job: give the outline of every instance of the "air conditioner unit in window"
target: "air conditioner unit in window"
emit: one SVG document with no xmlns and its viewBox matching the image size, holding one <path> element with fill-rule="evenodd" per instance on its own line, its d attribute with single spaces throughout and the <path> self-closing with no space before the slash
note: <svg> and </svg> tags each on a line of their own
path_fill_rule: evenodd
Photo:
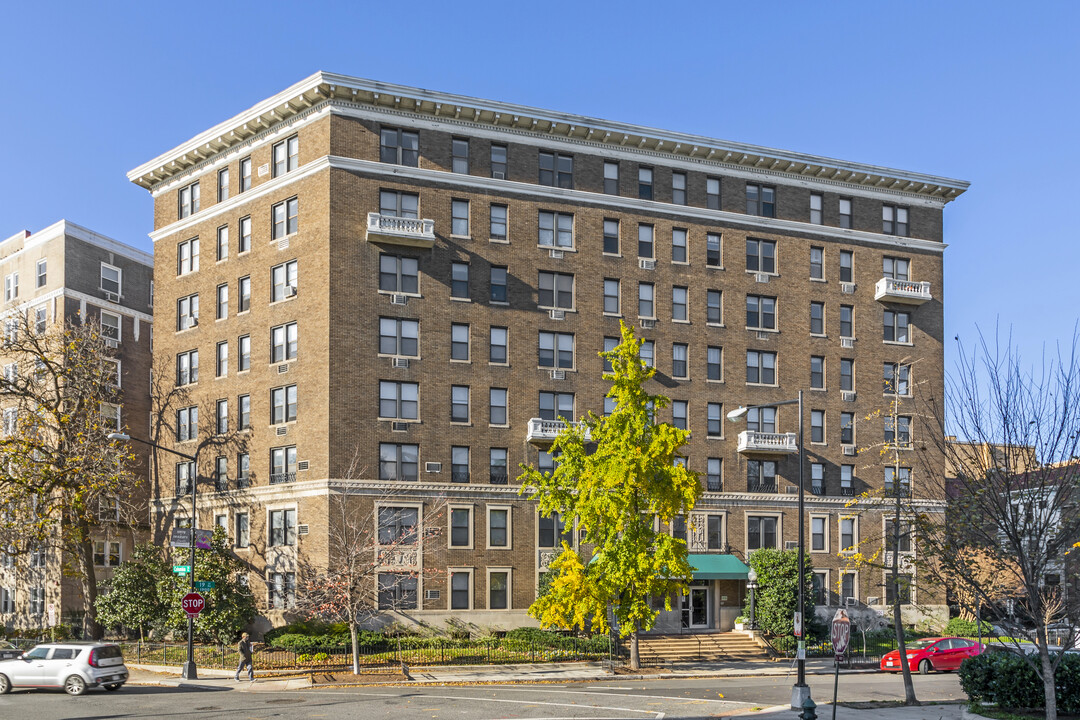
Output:
<svg viewBox="0 0 1080 720">
<path fill-rule="evenodd" d="M 297 468 L 298 471 L 309 471 L 309 461 L 306 460 L 298 461 Z"/>
<path fill-rule="evenodd" d="M 408 431 L 409 424 L 405 422 L 393 421 L 391 424 L 391 430 L 395 432 L 404 432 Z"/>
<path fill-rule="evenodd" d="M 281 364 L 277 366 L 277 370 L 278 374 L 286 374 L 289 370 L 289 364 Z"/>
<path fill-rule="evenodd" d="M 755 281 L 759 283 L 767 283 L 771 280 L 769 274 L 763 273 L 758 272 L 760 273 L 755 273 Z"/>
<path fill-rule="evenodd" d="M 856 399 L 856 392 L 852 391 L 842 391 L 841 394 L 842 401 L 847 402 L 854 402 Z"/>
<path fill-rule="evenodd" d="M 554 259 L 563 259 L 565 255 L 564 250 L 552 249 L 549 252 L 550 257 Z"/>
<path fill-rule="evenodd" d="M 857 601 L 855 597 L 849 597 L 845 598 L 845 604 L 850 607 L 856 606 L 857 602 Z"/>
<path fill-rule="evenodd" d="M 442 462 L 425 462 L 425 472 L 430 473 L 441 473 L 442 467 Z"/>
<path fill-rule="evenodd" d="M 842 451 L 845 456 L 856 456 L 857 452 L 856 446 L 852 445 L 842 445 Z"/>
<path fill-rule="evenodd" d="M 392 360 L 392 367 L 397 368 L 407 369 L 409 366 L 409 359 L 402 357 L 394 357 Z"/>
<path fill-rule="evenodd" d="M 403 294 L 398 294 L 396 293 L 391 295 L 391 304 L 398 305 L 406 305 L 409 297 Z"/>
<path fill-rule="evenodd" d="M 645 259 L 641 258 L 639 261 L 639 268 L 645 270 L 654 270 L 656 265 L 655 259 Z"/>
<path fill-rule="evenodd" d="M 298 524 L 297 527 L 297 535 L 301 536 L 309 534 L 309 524 Z"/>
<path fill-rule="evenodd" d="M 757 331 L 757 340 L 769 340 L 772 334 L 768 332 L 762 331 Z"/>
<path fill-rule="evenodd" d="M 283 436 L 287 435 L 288 431 L 288 426 L 280 426 L 276 428 L 276 436 Z"/>
<path fill-rule="evenodd" d="M 109 301 L 114 303 L 118 303 L 120 299 L 120 295 L 118 293 L 114 293 L 109 291 L 104 291 L 105 298 Z"/>
<path fill-rule="evenodd" d="M 878 605 L 881 599 L 877 596 L 868 596 L 867 599 L 867 605 Z"/>
<path fill-rule="evenodd" d="M 855 338 L 849 337 L 841 337 L 841 347 L 849 349 L 854 348 L 854 344 Z"/>
<path fill-rule="evenodd" d="M 197 327 L 199 323 L 199 320 L 197 316 L 195 316 L 190 318 L 189 325 L 191 327 Z"/>
<path fill-rule="evenodd" d="M 505 173 L 502 171 L 492 171 L 492 178 L 501 180 L 505 179 Z"/>
<path fill-rule="evenodd" d="M 110 348 L 115 349 L 119 347 L 119 341 L 109 338 L 105 338 L 104 342 L 106 347 Z"/>
<path fill-rule="evenodd" d="M 797 549 L 798 545 L 798 541 L 787 540 L 789 541 L 785 541 L 785 550 L 793 550 Z"/>
<path fill-rule="evenodd" d="M 565 311 L 560 309 L 551 309 L 549 312 L 550 319 L 555 320 L 565 320 Z"/>
<path fill-rule="evenodd" d="M 792 485 L 786 485 L 786 494 L 798 494 L 798 486 Z"/>
<path fill-rule="evenodd" d="M 297 289 L 296 286 L 290 285 L 286 285 L 284 289 L 284 296 L 287 298 L 295 297 L 297 293 Z"/>
<path fill-rule="evenodd" d="M 441 597 L 441 590 L 425 590 L 425 600 L 439 600 Z"/>
<path fill-rule="evenodd" d="M 565 370 L 561 369 L 554 369 L 550 371 L 550 379 L 555 380 L 565 380 Z"/>
<path fill-rule="evenodd" d="M 655 328 L 656 319 L 640 319 L 639 322 L 641 329 L 651 329 Z"/>
<path fill-rule="evenodd" d="M 841 292 L 845 294 L 854 294 L 856 287 L 855 283 L 842 282 L 840 284 Z"/>
</svg>

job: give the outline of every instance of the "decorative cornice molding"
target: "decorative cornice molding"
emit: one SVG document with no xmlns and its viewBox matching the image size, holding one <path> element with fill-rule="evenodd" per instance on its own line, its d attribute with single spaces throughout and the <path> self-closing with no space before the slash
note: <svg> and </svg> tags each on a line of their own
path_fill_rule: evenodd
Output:
<svg viewBox="0 0 1080 720">
<path fill-rule="evenodd" d="M 153 264 L 153 255 L 67 220 L 63 219 L 41 230 L 24 237 L 22 234 L 17 234 L 0 243 L 1 252 L 5 243 L 18 239 L 22 239 L 22 248 L 8 255 L 0 257 L 0 262 L 7 262 L 17 257 L 23 252 L 60 237 L 71 237 L 152 268 Z"/>
</svg>

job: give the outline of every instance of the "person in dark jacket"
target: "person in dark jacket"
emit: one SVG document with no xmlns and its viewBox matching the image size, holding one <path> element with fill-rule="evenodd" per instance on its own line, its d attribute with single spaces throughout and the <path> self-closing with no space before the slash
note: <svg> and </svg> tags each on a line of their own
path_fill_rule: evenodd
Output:
<svg viewBox="0 0 1080 720">
<path fill-rule="evenodd" d="M 249 681 L 254 682 L 254 675 L 252 655 L 253 653 L 253 646 L 249 638 L 249 634 L 245 631 L 242 635 L 237 647 L 239 655 L 239 661 L 235 677 L 236 681 L 240 682 L 240 673 L 247 666 Z"/>
</svg>

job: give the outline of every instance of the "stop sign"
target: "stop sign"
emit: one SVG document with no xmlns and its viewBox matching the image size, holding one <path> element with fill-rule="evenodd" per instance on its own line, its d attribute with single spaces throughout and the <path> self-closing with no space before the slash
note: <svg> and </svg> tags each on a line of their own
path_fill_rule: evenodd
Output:
<svg viewBox="0 0 1080 720">
<path fill-rule="evenodd" d="M 834 652 L 838 659 L 842 659 L 848 648 L 850 640 L 850 632 L 851 622 L 844 610 L 840 608 L 837 612 L 832 622 L 831 637 Z"/>
<path fill-rule="evenodd" d="M 202 595 L 196 592 L 190 592 L 183 597 L 181 604 L 182 608 L 190 619 L 198 616 L 205 607 L 205 601 Z"/>
</svg>

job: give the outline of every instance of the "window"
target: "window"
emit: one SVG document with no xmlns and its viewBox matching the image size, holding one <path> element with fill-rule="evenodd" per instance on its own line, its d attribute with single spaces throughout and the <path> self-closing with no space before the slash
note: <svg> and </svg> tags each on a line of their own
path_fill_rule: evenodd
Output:
<svg viewBox="0 0 1080 720">
<path fill-rule="evenodd" d="M 121 279 L 121 269 L 101 262 L 100 267 L 100 289 L 106 292 L 120 295 L 122 286 Z M 18 274 L 15 274 L 15 294 L 17 295 Z"/>
<path fill-rule="evenodd" d="M 498 484 L 505 485 L 508 481 L 508 452 L 506 448 L 493 448 L 489 449 L 489 480 L 491 484 Z"/>
<path fill-rule="evenodd" d="M 456 262 L 451 264 L 451 280 L 450 289 L 452 298 L 465 299 L 469 299 L 469 264 Z"/>
<path fill-rule="evenodd" d="M 469 472 L 469 456 L 470 452 L 468 446 L 451 446 L 451 481 L 455 483 L 468 483 L 470 479 Z"/>
<path fill-rule="evenodd" d="M 219 170 L 217 177 L 218 179 L 217 192 L 217 202 L 223 202 L 229 198 L 229 168 L 227 167 Z"/>
<path fill-rule="evenodd" d="M 856 539 L 856 522 L 855 518 L 849 517 L 842 517 L 840 520 L 840 548 L 842 552 L 850 552 L 855 549 Z"/>
<path fill-rule="evenodd" d="M 561 393 L 540 391 L 539 396 L 539 412 L 541 419 L 550 420 L 556 420 L 562 418 L 573 420 L 574 416 L 574 393 Z"/>
<path fill-rule="evenodd" d="M 508 211 L 508 206 L 500 204 L 490 204 L 490 215 L 489 236 L 490 240 L 507 241 Z"/>
<path fill-rule="evenodd" d="M 270 424 L 275 425 L 295 421 L 297 417 L 297 386 L 294 384 L 271 389 L 271 411 Z"/>
<path fill-rule="evenodd" d="M 41 586 L 29 588 L 29 613 L 32 615 L 40 615 L 44 614 L 45 608 L 45 588 Z M 44 653 L 38 657 L 32 658 L 28 656 L 27 659 L 44 659 Z M 32 649 L 30 652 L 33 653 Z"/>
<path fill-rule="evenodd" d="M 415 132 L 391 128 L 382 128 L 380 134 L 380 162 L 414 167 L 418 167 L 419 147 L 419 135 Z"/>
<path fill-rule="evenodd" d="M 178 194 L 178 213 L 180 220 L 200 211 L 200 186 L 198 181 L 179 189 Z"/>
<path fill-rule="evenodd" d="M 707 380 L 722 381 L 723 377 L 722 348 L 717 346 L 710 346 L 707 350 Z"/>
<path fill-rule="evenodd" d="M 620 237 L 619 232 L 620 228 L 620 224 L 618 220 L 610 219 L 605 219 L 603 226 L 603 252 L 606 254 L 618 255 L 620 252 Z"/>
<path fill-rule="evenodd" d="M 604 181 L 603 190 L 605 194 L 614 195 L 619 195 L 619 164 L 616 162 L 604 162 Z"/>
<path fill-rule="evenodd" d="M 469 237 L 470 231 L 470 204 L 468 200 L 454 199 L 451 202 L 452 215 L 451 232 L 452 236 L 465 237 Z"/>
<path fill-rule="evenodd" d="M 722 267 L 721 244 L 721 234 L 709 233 L 706 236 L 706 265 L 709 267 Z"/>
<path fill-rule="evenodd" d="M 507 147 L 503 145 L 492 144 L 490 152 L 491 176 L 497 179 L 506 179 L 507 175 L 508 158 Z"/>
<path fill-rule="evenodd" d="M 238 372 L 243 372 L 250 369 L 250 349 L 251 347 L 249 335 L 238 336 Z"/>
<path fill-rule="evenodd" d="M 886 518 L 885 523 L 884 539 L 886 552 L 893 552 L 897 547 L 902 552 L 911 552 L 912 547 L 911 542 L 912 527 L 910 523 L 902 521 L 899 525 L 899 538 L 897 543 L 896 532 L 897 526 L 894 520 Z"/>
<path fill-rule="evenodd" d="M 845 358 L 840 360 L 840 373 L 841 385 L 840 389 L 843 391 L 853 391 L 854 387 L 853 368 L 854 360 Z"/>
<path fill-rule="evenodd" d="M 414 320 L 380 317 L 380 331 L 379 350 L 380 354 L 408 356 L 413 357 L 418 356 L 418 321 Z"/>
<path fill-rule="evenodd" d="M 229 249 L 229 227 L 225 225 L 218 228 L 216 234 L 217 239 L 216 246 L 216 260 L 221 261 L 228 259 Z"/>
<path fill-rule="evenodd" d="M 747 239 L 746 268 L 749 271 L 773 274 L 777 271 L 775 259 L 776 251 L 776 242 L 752 239 Z"/>
<path fill-rule="evenodd" d="M 685 516 L 681 515 L 676 515 L 671 520 L 670 524 L 671 534 L 674 539 L 682 540 L 685 543 L 687 539 L 687 529 Z"/>
<path fill-rule="evenodd" d="M 884 489 L 886 496 L 895 497 L 898 492 L 902 498 L 911 495 L 911 468 L 907 467 L 898 467 L 886 467 L 884 473 Z"/>
<path fill-rule="evenodd" d="M 250 396 L 247 394 L 242 394 L 238 396 L 238 430 L 245 430 L 250 429 Z"/>
<path fill-rule="evenodd" d="M 490 330 L 489 339 L 489 362 L 496 364 L 506 364 L 508 361 L 508 329 L 504 327 L 491 326 Z"/>
<path fill-rule="evenodd" d="M 620 315 L 620 279 L 605 278 L 603 288 L 603 311 L 605 314 Z"/>
<path fill-rule="evenodd" d="M 511 608 L 509 601 L 510 595 L 509 584 L 510 570 L 496 571 L 489 570 L 488 576 L 489 580 L 489 597 L 488 610 L 503 610 Z"/>
<path fill-rule="evenodd" d="M 272 239 L 276 240 L 293 234 L 298 231 L 298 198 L 294 198 L 272 205 Z"/>
<path fill-rule="evenodd" d="M 654 341 L 650 340 L 644 340 L 640 346 L 639 355 L 642 364 L 647 367 L 655 367 L 655 348 Z"/>
<path fill-rule="evenodd" d="M 902 448 L 910 446 L 911 442 L 911 416 L 896 416 L 895 418 L 887 416 L 884 422 L 884 440 L 887 445 L 896 444 Z"/>
<path fill-rule="evenodd" d="M 883 258 L 883 277 L 890 278 L 896 280 L 906 281 L 910 280 L 910 262 L 908 259 L 889 257 Z"/>
<path fill-rule="evenodd" d="M 418 420 L 418 383 L 387 381 L 380 381 L 379 417 L 406 420 Z"/>
<path fill-rule="evenodd" d="M 747 354 L 747 384 L 776 385 L 776 353 L 750 350 Z"/>
<path fill-rule="evenodd" d="M 240 182 L 239 192 L 243 192 L 249 190 L 252 186 L 252 162 L 250 157 L 239 160 Z"/>
<path fill-rule="evenodd" d="M 811 302 L 810 307 L 810 333 L 813 335 L 824 335 L 824 302 Z"/>
<path fill-rule="evenodd" d="M 723 437 L 723 414 L 722 409 L 723 407 L 721 403 L 708 403 L 707 408 L 707 435 L 710 437 Z"/>
<path fill-rule="evenodd" d="M 839 219 L 839 227 L 849 229 L 853 227 L 852 222 L 852 202 L 850 199 L 842 198 L 839 201 L 838 209 Z"/>
<path fill-rule="evenodd" d="M 811 410 L 811 443 L 825 443 L 825 412 L 821 410 Z"/>
<path fill-rule="evenodd" d="M 468 174 L 469 170 L 469 143 L 468 139 L 458 138 L 453 138 L 451 146 L 451 171 L 455 173 Z"/>
<path fill-rule="evenodd" d="M 228 432 L 229 416 L 228 403 L 228 399 L 218 399 L 216 402 L 216 433 L 220 435 Z"/>
<path fill-rule="evenodd" d="M 121 360 L 112 358 L 102 358 L 103 378 L 106 385 L 117 388 L 121 387 Z"/>
<path fill-rule="evenodd" d="M 418 219 L 418 204 L 419 198 L 417 194 L 383 190 L 380 193 L 380 214 L 387 216 L 414 219 Z"/>
<path fill-rule="evenodd" d="M 182 276 L 199 270 L 199 238 L 192 238 L 192 239 L 178 243 L 177 248 L 177 275 Z"/>
<path fill-rule="evenodd" d="M 897 363 L 885 363 L 883 367 L 883 394 L 894 394 L 907 397 L 910 393 L 910 373 L 911 367 L 909 364 Z"/>
<path fill-rule="evenodd" d="M 814 572 L 812 575 L 812 602 L 816 605 L 828 605 L 827 589 L 828 587 L 827 572 Z"/>
<path fill-rule="evenodd" d="M 572 369 L 574 365 L 574 334 L 568 333 L 539 332 L 539 359 L 538 363 L 540 367 L 563 369 Z"/>
<path fill-rule="evenodd" d="M 414 294 L 418 294 L 418 259 L 385 254 L 380 254 L 379 290 L 387 292 Z M 293 274 L 295 280 L 295 261 L 293 261 Z M 283 277 L 282 284 L 286 283 Z"/>
<path fill-rule="evenodd" d="M 198 423 L 198 406 L 192 406 L 177 410 L 177 442 L 183 442 L 197 439 Z"/>
<path fill-rule="evenodd" d="M 908 236 L 908 209 L 887 204 L 882 206 L 882 220 L 883 228 L 882 232 L 889 235 L 904 236 Z"/>
<path fill-rule="evenodd" d="M 811 551 L 825 551 L 827 548 L 826 539 L 827 541 L 827 518 L 823 517 L 811 517 Z"/>
<path fill-rule="evenodd" d="M 821 356 L 812 356 L 810 359 L 810 387 L 813 389 L 825 389 L 825 358 Z"/>
<path fill-rule="evenodd" d="M 909 328 L 910 322 L 910 314 L 907 312 L 898 312 L 887 310 L 884 313 L 884 341 L 889 342 L 906 343 L 910 342 Z"/>
<path fill-rule="evenodd" d="M 653 283 L 639 283 L 638 290 L 639 299 L 638 300 L 638 316 L 644 318 L 655 318 L 654 287 Z"/>
<path fill-rule="evenodd" d="M 776 420 L 777 408 L 749 408 L 747 416 L 747 430 L 755 432 L 770 433 L 776 433 Z"/>
<path fill-rule="evenodd" d="M 490 388 L 489 393 L 489 424 L 497 426 L 502 426 L 508 424 L 507 407 L 507 389 L 503 388 Z"/>
<path fill-rule="evenodd" d="M 540 151 L 539 156 L 539 184 L 549 186 L 573 189 L 573 156 Z"/>
<path fill-rule="evenodd" d="M 675 378 L 688 378 L 688 345 L 679 343 L 673 344 L 672 359 L 672 376 Z"/>
<path fill-rule="evenodd" d="M 655 257 L 654 244 L 654 226 L 646 224 L 638 224 L 638 257 L 643 258 L 650 259 Z"/>
<path fill-rule="evenodd" d="M 214 517 L 214 522 L 215 528 L 221 528 L 223 532 L 228 533 L 228 514 L 216 514 Z"/>
<path fill-rule="evenodd" d="M 720 201 L 721 197 L 721 182 L 719 178 L 709 177 L 706 181 L 706 208 L 713 210 L 721 210 L 721 205 Z"/>
<path fill-rule="evenodd" d="M 451 360 L 469 361 L 470 356 L 470 336 L 468 324 L 458 324 L 456 323 L 451 325 Z"/>
<path fill-rule="evenodd" d="M 250 533 L 249 516 L 247 512 L 239 512 L 235 514 L 234 524 L 235 528 L 234 539 L 235 547 L 240 548 L 247 548 L 250 543 Z"/>
<path fill-rule="evenodd" d="M 638 190 L 639 198 L 649 200 L 653 200 L 653 169 L 645 167 L 640 167 L 638 171 Z"/>
<path fill-rule="evenodd" d="M 269 546 L 292 546 L 296 544 L 296 509 L 283 509 L 281 510 L 270 510 L 269 515 Z"/>
<path fill-rule="evenodd" d="M 9 275 L 5 276 L 5 285 L 4 294 L 5 302 L 10 302 L 18 297 L 18 293 L 19 277 L 17 272 Z"/>
<path fill-rule="evenodd" d="M 378 573 L 378 603 L 380 609 L 407 610 L 416 610 L 418 605 L 418 581 L 416 577 L 408 573 Z"/>
<path fill-rule="evenodd" d="M 687 205 L 687 177 L 685 173 L 679 172 L 673 172 L 672 177 L 672 203 L 682 205 Z"/>
<path fill-rule="evenodd" d="M 507 303 L 507 268 L 502 266 L 491 266 L 489 273 L 489 294 L 490 302 L 499 303 Z"/>
<path fill-rule="evenodd" d="M 416 481 L 418 477 L 418 445 L 412 444 L 402 444 L 380 443 L 380 480 L 391 480 Z"/>
<path fill-rule="evenodd" d="M 688 401 L 674 400 L 672 403 L 672 425 L 677 428 L 684 430 L 688 429 Z"/>
<path fill-rule="evenodd" d="M 902 605 L 907 605 L 912 603 L 912 588 L 914 584 L 914 579 L 912 575 L 908 573 L 899 573 L 894 577 L 891 572 L 885 572 L 885 605 L 892 605 L 898 602 Z M 953 643 L 962 642 L 967 643 L 971 641 L 958 641 L 954 640 Z"/>
<path fill-rule="evenodd" d="M 540 271 L 538 285 L 538 306 L 543 307 L 549 307 L 567 309 L 573 309 L 573 294 L 574 276 L 570 274 L 547 272 Z"/>
<path fill-rule="evenodd" d="M 451 422 L 462 423 L 468 423 L 470 416 L 470 390 L 468 386 L 456 385 L 451 386 Z"/>
<path fill-rule="evenodd" d="M 853 306 L 847 305 L 840 305 L 840 325 L 839 329 L 841 337 L 848 338 L 853 337 Z"/>
<path fill-rule="evenodd" d="M 295 170 L 298 166 L 298 136 L 295 135 L 280 142 L 276 143 L 272 146 L 273 177 L 278 177 L 290 171 Z"/>
<path fill-rule="evenodd" d="M 238 314 L 246 312 L 250 310 L 251 292 L 251 282 L 249 276 L 245 276 L 238 279 Z"/>
<path fill-rule="evenodd" d="M 177 301 L 177 331 L 183 331 L 198 324 L 199 308 L 199 298 L 197 293 L 189 296 L 179 298 Z"/>
<path fill-rule="evenodd" d="M 177 368 L 176 383 L 177 387 L 192 384 L 198 381 L 198 369 L 199 365 L 198 350 L 190 350 L 177 355 Z"/>
<path fill-rule="evenodd" d="M 223 341 L 216 344 L 216 358 L 215 377 L 219 378 L 227 376 L 228 370 L 228 341 Z"/>
<path fill-rule="evenodd" d="M 13 587 L 9 588 L 5 587 L 6 588 L 0 588 L 0 614 L 9 614 L 15 612 L 15 590 Z"/>
<path fill-rule="evenodd" d="M 614 413 L 617 407 L 617 400 L 614 398 L 604 396 L 603 417 L 609 417 Z"/>
<path fill-rule="evenodd" d="M 688 309 L 687 305 L 688 297 L 688 288 L 675 286 L 672 290 L 672 317 L 673 321 L 688 321 Z"/>
<path fill-rule="evenodd" d="M 677 228 L 672 230 L 672 261 L 678 263 L 687 263 L 687 230 Z"/>
<path fill-rule="evenodd" d="M 620 337 L 604 337 L 603 346 L 603 351 L 604 355 L 602 356 L 603 368 L 603 373 L 613 373 L 613 367 L 607 353 L 611 353 L 620 344 Z"/>
<path fill-rule="evenodd" d="M 548 211 L 539 211 L 538 220 L 538 244 L 544 247 L 573 248 L 573 214 Z"/>
<path fill-rule="evenodd" d="M 451 508 L 450 513 L 450 547 L 468 547 L 472 545 L 471 520 L 471 508 Z"/>
<path fill-rule="evenodd" d="M 295 572 L 272 572 L 268 580 L 269 600 L 270 606 L 275 609 L 283 609 L 295 607 Z"/>
<path fill-rule="evenodd" d="M 812 193 L 810 196 L 810 223 L 815 224 L 823 224 L 823 196 L 820 194 Z"/>
<path fill-rule="evenodd" d="M 854 440 L 855 418 L 854 413 L 850 412 L 841 412 L 840 419 L 841 443 L 845 445 L 854 445 Z"/>
<path fill-rule="evenodd" d="M 573 548 L 573 522 L 568 523 L 558 512 L 554 512 L 546 518 L 542 514 L 538 518 L 538 546 L 542 548 L 552 548 L 561 547 L 563 541 Z"/>
<path fill-rule="evenodd" d="M 747 184 L 746 189 L 746 210 L 747 214 L 765 217 L 775 217 L 775 189 L 771 187 L 754 184 Z"/>
<path fill-rule="evenodd" d="M 36 287 L 40 288 L 45 286 L 47 282 L 47 259 L 39 259 L 36 264 Z"/>
<path fill-rule="evenodd" d="M 223 456 L 215 457 L 214 469 L 215 491 L 222 492 L 228 490 L 228 475 L 227 458 Z M 224 522 L 228 516 L 217 516 L 217 522 L 215 523 L 227 531 L 227 524 Z"/>
<path fill-rule="evenodd" d="M 824 474 L 824 463 L 811 463 L 811 491 L 817 495 L 822 495 L 825 493 Z"/>
<path fill-rule="evenodd" d="M 839 272 L 839 281 L 849 283 L 853 282 L 853 251 L 841 250 L 839 256 L 840 269 Z"/>
<path fill-rule="evenodd" d="M 747 460 L 748 492 L 775 493 L 777 489 L 776 478 L 776 461 Z"/>
<path fill-rule="evenodd" d="M 722 478 L 722 458 L 708 458 L 707 462 L 706 489 L 711 492 L 721 492 L 723 487 Z"/>
<path fill-rule="evenodd" d="M 748 538 L 747 549 L 751 550 L 763 548 L 776 548 L 776 532 L 777 518 L 766 516 L 747 516 L 747 528 Z"/>
<path fill-rule="evenodd" d="M 849 495 L 853 494 L 854 465 L 845 465 L 841 465 L 841 471 L 840 475 L 841 479 L 841 488 L 842 494 Z"/>
<path fill-rule="evenodd" d="M 103 424 L 106 428 L 118 431 L 121 430 L 121 409 L 120 405 L 108 403 L 99 403 L 99 415 Z"/>
<path fill-rule="evenodd" d="M 824 252 L 823 248 L 813 246 L 810 250 L 810 278 L 816 280 L 824 280 L 824 262 L 823 258 Z"/>
<path fill-rule="evenodd" d="M 489 507 L 488 512 L 488 546 L 493 547 L 504 548 L 509 547 L 510 541 L 509 531 L 510 513 L 510 508 L 495 508 Z"/>
<path fill-rule="evenodd" d="M 217 302 L 216 303 L 216 319 L 220 320 L 228 317 L 228 284 L 222 284 L 217 286 L 216 293 Z"/>
<path fill-rule="evenodd" d="M 746 302 L 746 324 L 748 329 L 771 330 L 776 329 L 776 299 L 771 297 L 752 295 L 747 295 Z"/>
</svg>

